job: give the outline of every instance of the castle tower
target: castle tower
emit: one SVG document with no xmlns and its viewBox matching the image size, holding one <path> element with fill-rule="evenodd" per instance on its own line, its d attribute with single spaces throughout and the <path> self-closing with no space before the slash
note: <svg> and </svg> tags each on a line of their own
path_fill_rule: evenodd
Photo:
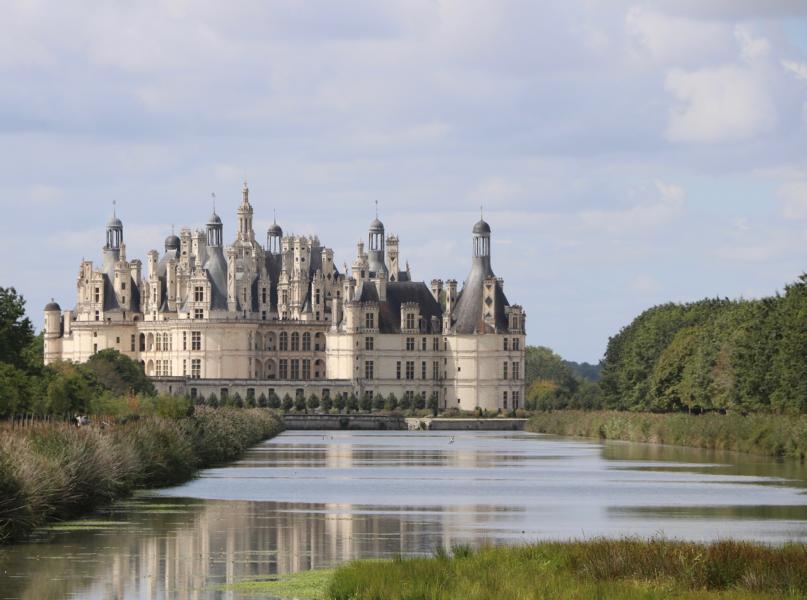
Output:
<svg viewBox="0 0 807 600">
<path fill-rule="evenodd" d="M 385 264 L 384 253 L 384 225 L 377 217 L 371 222 L 368 233 L 368 265 L 371 279 L 382 279 L 386 280 L 388 276 L 387 268 Z"/>
<path fill-rule="evenodd" d="M 390 235 L 386 240 L 386 263 L 388 275 L 390 281 L 397 281 L 399 274 L 399 241 L 398 237 L 394 235 Z"/>
<path fill-rule="evenodd" d="M 250 242 L 254 241 L 253 218 L 253 209 L 249 201 L 249 190 L 247 182 L 244 180 L 242 191 L 242 200 L 237 212 L 238 228 L 236 239 L 239 241 L 246 241 Z"/>
<path fill-rule="evenodd" d="M 272 254 L 280 254 L 283 234 L 282 228 L 276 223 L 276 214 L 272 224 L 267 231 L 267 250 Z"/>
<path fill-rule="evenodd" d="M 210 217 L 207 224 L 207 246 L 210 248 L 218 248 L 222 247 L 223 233 L 223 225 L 220 217 L 216 213 L 214 208 L 214 211 Z"/>
<path fill-rule="evenodd" d="M 106 231 L 106 244 L 104 249 L 116 250 L 116 251 L 120 250 L 121 245 L 123 242 L 123 225 L 121 220 L 117 218 L 115 209 L 113 207 L 113 216 L 107 224 Z"/>
</svg>

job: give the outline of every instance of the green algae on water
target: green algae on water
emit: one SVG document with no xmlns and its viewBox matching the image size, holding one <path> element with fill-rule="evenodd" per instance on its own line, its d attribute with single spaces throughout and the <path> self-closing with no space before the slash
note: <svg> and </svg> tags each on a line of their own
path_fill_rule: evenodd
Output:
<svg viewBox="0 0 807 600">
<path fill-rule="evenodd" d="M 327 589 L 335 569 L 319 569 L 287 574 L 269 576 L 258 579 L 250 579 L 231 584 L 216 586 L 215 590 L 226 591 L 233 591 L 244 596 L 276 597 L 285 600 L 327 600 Z"/>
</svg>

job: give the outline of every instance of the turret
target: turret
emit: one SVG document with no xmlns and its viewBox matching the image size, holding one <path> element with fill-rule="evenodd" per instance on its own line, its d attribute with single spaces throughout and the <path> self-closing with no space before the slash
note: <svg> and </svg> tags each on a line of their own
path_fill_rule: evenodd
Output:
<svg viewBox="0 0 807 600">
<path fill-rule="evenodd" d="M 399 241 L 398 237 L 394 235 L 390 235 L 386 240 L 386 263 L 388 275 L 390 281 L 397 281 L 399 273 Z"/>
<path fill-rule="evenodd" d="M 384 257 L 384 225 L 377 217 L 371 222 L 368 233 L 368 264 L 370 277 L 374 279 L 387 279 L 388 273 Z"/>
<path fill-rule="evenodd" d="M 267 231 L 267 250 L 273 254 L 280 254 L 283 234 L 282 228 L 277 224 L 275 215 L 273 223 Z"/>
<path fill-rule="evenodd" d="M 207 246 L 213 248 L 222 247 L 223 241 L 223 225 L 220 217 L 216 214 L 215 208 L 209 219 L 207 225 Z"/>
<path fill-rule="evenodd" d="M 61 309 L 58 303 L 56 303 L 53 299 L 44 307 L 45 325 L 44 335 L 46 339 L 53 339 L 61 337 Z"/>
<path fill-rule="evenodd" d="M 253 218 L 253 209 L 249 201 L 249 190 L 247 182 L 244 180 L 242 191 L 242 200 L 237 212 L 238 224 L 238 230 L 236 238 L 239 241 L 254 241 Z"/>
</svg>

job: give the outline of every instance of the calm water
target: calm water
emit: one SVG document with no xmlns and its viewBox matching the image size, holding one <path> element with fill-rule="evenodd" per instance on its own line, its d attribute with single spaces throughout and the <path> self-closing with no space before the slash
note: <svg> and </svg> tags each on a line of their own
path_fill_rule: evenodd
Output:
<svg viewBox="0 0 807 600">
<path fill-rule="evenodd" d="M 88 519 L 43 532 L 32 542 L 0 550 L 0 598 L 238 598 L 224 584 L 286 572 L 330 566 L 354 558 L 430 553 L 437 545 L 526 542 L 537 539 L 636 534 L 705 540 L 729 537 L 779 543 L 792 540 L 807 541 L 807 470 L 801 465 L 738 455 L 620 443 L 603 444 L 523 433 L 466 432 L 442 432 L 288 432 L 250 451 L 244 460 L 227 467 L 207 470 L 196 480 L 182 486 L 136 496 Z"/>
</svg>

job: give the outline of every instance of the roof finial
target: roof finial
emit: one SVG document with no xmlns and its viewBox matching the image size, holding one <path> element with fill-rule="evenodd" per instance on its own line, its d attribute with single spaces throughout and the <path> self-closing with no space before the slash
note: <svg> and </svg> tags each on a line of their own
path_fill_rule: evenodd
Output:
<svg viewBox="0 0 807 600">
<path fill-rule="evenodd" d="M 484 205 L 480 204 L 480 220 L 484 220 L 483 215 L 483 206 Z"/>
<path fill-rule="evenodd" d="M 113 207 L 113 218 L 116 218 L 116 200 L 114 200 L 112 201 Z"/>
<path fill-rule="evenodd" d="M 175 235 L 175 231 L 174 224 L 171 224 L 171 234 L 172 236 Z"/>
<path fill-rule="evenodd" d="M 213 208 L 213 212 L 215 215 L 216 211 L 216 195 L 214 191 L 213 193 L 211 193 Z"/>
<path fill-rule="evenodd" d="M 376 220 L 378 217 L 378 201 L 376 198 L 375 203 L 375 214 Z"/>
<path fill-rule="evenodd" d="M 276 209 L 273 208 L 273 223 L 276 224 Z"/>
</svg>

